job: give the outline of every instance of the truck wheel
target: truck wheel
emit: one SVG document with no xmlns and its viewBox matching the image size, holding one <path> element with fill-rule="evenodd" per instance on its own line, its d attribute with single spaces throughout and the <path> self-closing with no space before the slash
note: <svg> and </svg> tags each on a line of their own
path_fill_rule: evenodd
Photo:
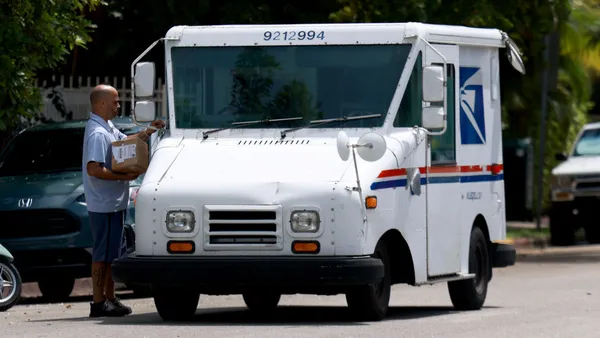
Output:
<svg viewBox="0 0 600 338">
<path fill-rule="evenodd" d="M 346 294 L 346 298 L 348 306 L 353 313 L 361 320 L 378 321 L 383 319 L 387 314 L 391 292 L 391 270 L 388 252 L 385 243 L 380 241 L 375 249 L 374 257 L 381 259 L 384 265 L 384 277 L 379 284 L 373 285 L 365 285 L 356 288 Z"/>
<path fill-rule="evenodd" d="M 57 276 L 55 277 L 45 278 L 38 281 L 38 286 L 42 295 L 44 299 L 50 302 L 58 302 L 66 300 L 69 297 L 73 290 L 75 281 L 75 278 L 61 277 Z"/>
<path fill-rule="evenodd" d="M 281 297 L 281 295 L 276 293 L 264 292 L 251 292 L 249 293 L 244 293 L 243 298 L 246 305 L 250 310 L 260 312 L 264 312 L 273 310 L 277 307 Z"/>
<path fill-rule="evenodd" d="M 153 291 L 154 302 L 158 313 L 164 321 L 182 321 L 191 320 L 194 316 L 196 312 L 199 300 L 200 294 L 199 292 L 191 291 L 181 291 L 169 290 L 166 288 L 155 287 L 152 291 Z"/>
<path fill-rule="evenodd" d="M 0 262 L 0 312 L 6 311 L 14 306 L 20 299 L 22 287 L 22 279 L 16 267 L 11 263 Z"/>
<path fill-rule="evenodd" d="M 479 227 L 474 227 L 471 232 L 469 256 L 469 272 L 475 274 L 475 278 L 471 279 L 448 282 L 448 288 L 451 300 L 453 305 L 456 310 L 479 310 L 484 304 L 487 294 L 488 283 L 490 279 L 490 262 L 488 245 L 485 236 Z"/>
</svg>

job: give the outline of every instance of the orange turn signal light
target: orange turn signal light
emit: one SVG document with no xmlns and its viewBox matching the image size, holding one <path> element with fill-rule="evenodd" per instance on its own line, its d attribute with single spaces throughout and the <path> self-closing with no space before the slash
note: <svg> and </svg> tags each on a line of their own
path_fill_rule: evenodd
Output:
<svg viewBox="0 0 600 338">
<path fill-rule="evenodd" d="M 168 252 L 173 254 L 184 253 L 193 253 L 195 250 L 195 243 L 192 241 L 169 241 L 167 245 L 167 250 Z"/>
<path fill-rule="evenodd" d="M 375 209 L 377 206 L 377 197 L 375 196 L 367 196 L 365 201 L 367 210 L 368 209 Z"/>
<path fill-rule="evenodd" d="M 315 254 L 320 252 L 320 246 L 318 241 L 294 241 L 292 244 L 292 252 L 295 253 L 311 253 Z"/>
</svg>

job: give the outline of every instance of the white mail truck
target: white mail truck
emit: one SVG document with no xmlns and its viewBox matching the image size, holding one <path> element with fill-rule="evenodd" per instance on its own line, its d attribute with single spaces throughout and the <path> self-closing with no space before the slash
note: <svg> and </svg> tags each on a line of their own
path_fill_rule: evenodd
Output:
<svg viewBox="0 0 600 338">
<path fill-rule="evenodd" d="M 525 73 L 519 50 L 507 35 L 499 30 L 414 23 L 175 26 L 132 62 L 132 100 L 136 121 L 145 124 L 155 118 L 154 90 L 155 64 L 141 59 L 158 43 L 164 43 L 167 127 L 151 146 L 151 161 L 136 199 L 135 252 L 113 263 L 115 281 L 151 285 L 157 311 L 164 320 L 187 320 L 195 314 L 200 295 L 240 294 L 251 311 L 275 310 L 283 294 L 345 295 L 350 312 L 363 320 L 380 320 L 386 316 L 392 285 L 404 283 L 415 286 L 447 282 L 451 302 L 457 310 L 477 310 L 484 304 L 493 268 L 515 264 L 515 247 L 501 243 L 506 234 L 502 147 L 500 79 L 500 48 L 506 51 L 509 63 L 518 72 Z"/>
</svg>

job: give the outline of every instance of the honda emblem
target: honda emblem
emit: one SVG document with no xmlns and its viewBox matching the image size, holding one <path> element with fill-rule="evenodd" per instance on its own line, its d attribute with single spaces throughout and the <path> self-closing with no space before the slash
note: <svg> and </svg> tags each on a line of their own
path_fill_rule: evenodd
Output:
<svg viewBox="0 0 600 338">
<path fill-rule="evenodd" d="M 23 198 L 18 201 L 18 207 L 23 208 L 28 208 L 32 205 L 33 201 L 33 199 L 31 198 Z"/>
</svg>

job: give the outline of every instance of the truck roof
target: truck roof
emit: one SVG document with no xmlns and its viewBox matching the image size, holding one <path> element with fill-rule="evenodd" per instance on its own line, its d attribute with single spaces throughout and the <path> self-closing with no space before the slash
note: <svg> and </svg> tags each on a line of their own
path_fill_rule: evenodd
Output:
<svg viewBox="0 0 600 338">
<path fill-rule="evenodd" d="M 461 45 L 471 45 L 504 48 L 505 44 L 503 40 L 503 32 L 497 29 L 421 23 L 415 22 L 400 22 L 398 23 L 335 23 L 313 24 L 274 24 L 244 25 L 240 24 L 230 25 L 200 26 L 175 26 L 169 29 L 165 36 L 167 39 L 184 40 L 192 39 L 196 42 L 189 45 L 233 45 L 229 43 L 224 43 L 223 40 L 232 39 L 242 40 L 246 37 L 259 38 L 258 43 L 263 44 L 262 34 L 256 35 L 257 31 L 276 30 L 281 31 L 324 30 L 333 35 L 345 34 L 352 40 L 359 40 L 351 36 L 358 33 L 367 33 L 369 37 L 375 40 L 381 40 L 381 37 L 386 37 L 385 41 L 377 41 L 381 43 L 399 43 L 404 39 L 416 36 L 420 36 L 430 42 L 437 43 L 451 43 Z M 220 36 L 219 44 L 214 43 L 215 35 Z M 296 40 L 294 44 L 306 44 L 306 40 L 302 41 Z M 290 41 L 277 41 L 284 45 L 290 45 Z M 315 39 L 310 43 L 327 43 Z M 268 45 L 274 45 L 273 41 L 269 41 Z"/>
</svg>

